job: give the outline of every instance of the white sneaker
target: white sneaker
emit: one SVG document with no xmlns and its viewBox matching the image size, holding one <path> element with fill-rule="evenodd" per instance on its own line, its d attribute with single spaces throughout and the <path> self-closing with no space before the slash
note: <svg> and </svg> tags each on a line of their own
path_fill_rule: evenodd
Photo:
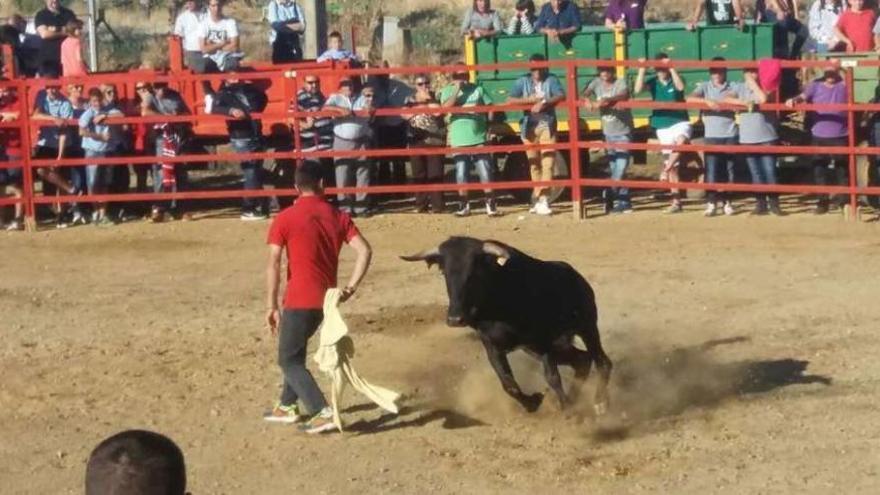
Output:
<svg viewBox="0 0 880 495">
<path fill-rule="evenodd" d="M 539 215 L 546 216 L 552 215 L 553 212 L 549 205 L 547 198 L 542 196 L 535 204 L 535 213 Z"/>
<path fill-rule="evenodd" d="M 498 211 L 496 206 L 494 200 L 487 200 L 485 206 L 487 215 L 490 217 L 495 217 L 500 216 L 500 212 Z"/>
<path fill-rule="evenodd" d="M 464 203 L 454 214 L 458 217 L 465 217 L 470 215 L 470 204 L 468 203 Z"/>
<path fill-rule="evenodd" d="M 206 114 L 210 114 L 213 107 L 213 96 L 209 94 L 208 94 L 204 96 L 205 106 L 205 112 Z"/>
<path fill-rule="evenodd" d="M 735 211 L 733 206 L 731 202 L 725 202 L 724 206 L 723 207 L 723 211 L 724 215 L 729 216 L 735 215 Z"/>
<path fill-rule="evenodd" d="M 74 225 L 84 225 L 89 222 L 87 222 L 85 217 L 79 210 L 75 210 L 73 214 L 72 223 Z"/>
<path fill-rule="evenodd" d="M 714 202 L 712 203 L 708 203 L 706 208 L 704 212 L 704 216 L 708 217 L 712 217 L 716 215 L 717 207 L 715 203 Z"/>
</svg>

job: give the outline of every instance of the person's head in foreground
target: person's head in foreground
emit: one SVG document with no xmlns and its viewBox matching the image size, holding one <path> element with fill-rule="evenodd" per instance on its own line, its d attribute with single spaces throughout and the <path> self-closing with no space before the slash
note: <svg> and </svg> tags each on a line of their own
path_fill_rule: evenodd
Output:
<svg viewBox="0 0 880 495">
<path fill-rule="evenodd" d="M 129 430 L 114 435 L 104 440 L 93 450 L 87 463 L 85 485 L 85 495 L 184 495 L 186 491 L 186 473 L 183 453 L 172 440 L 158 433 L 140 430 Z"/>
<path fill-rule="evenodd" d="M 319 162 L 307 161 L 297 167 L 295 173 L 295 187 L 302 195 L 319 195 L 323 193 L 322 166 Z"/>
</svg>

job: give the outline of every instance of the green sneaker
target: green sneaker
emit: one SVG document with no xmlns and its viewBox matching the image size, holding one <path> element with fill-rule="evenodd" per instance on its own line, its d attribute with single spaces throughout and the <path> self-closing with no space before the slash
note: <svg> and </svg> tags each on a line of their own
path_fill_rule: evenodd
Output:
<svg viewBox="0 0 880 495">
<path fill-rule="evenodd" d="M 264 413 L 263 417 L 264 421 L 291 424 L 300 423 L 305 420 L 305 417 L 299 413 L 299 410 L 296 404 L 286 406 L 279 404 L 272 409 Z"/>
<path fill-rule="evenodd" d="M 297 428 L 302 432 L 310 434 L 317 434 L 337 430 L 337 427 L 333 420 L 333 414 L 331 408 L 324 408 L 323 410 L 304 423 Z"/>
</svg>

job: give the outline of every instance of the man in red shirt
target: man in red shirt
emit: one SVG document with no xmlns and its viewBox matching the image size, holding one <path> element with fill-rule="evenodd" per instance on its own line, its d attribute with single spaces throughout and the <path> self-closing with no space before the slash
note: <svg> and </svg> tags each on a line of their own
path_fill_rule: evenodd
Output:
<svg viewBox="0 0 880 495">
<path fill-rule="evenodd" d="M 267 276 L 268 304 L 267 323 L 273 335 L 279 335 L 279 355 L 278 362 L 283 374 L 283 387 L 279 404 L 263 417 L 268 421 L 295 423 L 305 418 L 300 412 L 296 401 L 301 401 L 305 411 L 311 417 L 300 429 L 308 433 L 318 433 L 335 429 L 332 412 L 312 375 L 305 366 L 308 339 L 315 333 L 323 319 L 323 303 L 327 289 L 336 287 L 339 253 L 345 242 L 357 252 L 354 270 L 342 293 L 341 301 L 347 300 L 354 294 L 368 269 L 372 253 L 371 247 L 355 226 L 349 214 L 341 212 L 325 201 L 323 197 L 322 169 L 318 163 L 306 162 L 295 171 L 295 183 L 300 195 L 294 205 L 282 211 L 274 220 L 270 228 L 267 241 L 270 248 Z M 287 285 L 281 312 L 279 308 L 278 291 L 282 253 L 287 250 Z"/>
<path fill-rule="evenodd" d="M 20 129 L 6 127 L 0 129 L 0 163 L 7 161 L 18 161 L 22 160 Z M 0 86 L 0 123 L 11 123 L 18 120 L 20 112 L 19 102 L 14 88 L 9 86 Z M 20 199 L 23 193 L 22 186 L 22 170 L 19 166 L 11 168 L 0 168 L 0 197 L 5 193 L 4 189 L 8 188 L 14 197 Z M 20 230 L 24 229 L 23 212 L 23 206 L 20 201 L 14 205 L 14 216 L 11 222 L 5 226 L 5 230 Z"/>
<path fill-rule="evenodd" d="M 874 50 L 874 44 L 873 29 L 876 17 L 874 11 L 870 9 L 864 9 L 864 0 L 849 0 L 850 8 L 841 12 L 834 30 L 837 37 L 845 44 L 847 52 L 855 52 L 870 51 Z"/>
</svg>

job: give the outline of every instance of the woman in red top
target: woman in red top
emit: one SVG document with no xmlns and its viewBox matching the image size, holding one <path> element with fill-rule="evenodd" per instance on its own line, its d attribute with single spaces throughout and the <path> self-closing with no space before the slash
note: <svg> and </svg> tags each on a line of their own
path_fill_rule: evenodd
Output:
<svg viewBox="0 0 880 495">
<path fill-rule="evenodd" d="M 874 50 L 874 42 L 873 29 L 876 19 L 876 15 L 872 9 L 863 9 L 864 4 L 864 0 L 849 0 L 849 9 L 843 11 L 840 16 L 834 30 L 837 37 L 845 44 L 847 52 L 861 52 Z"/>
</svg>

